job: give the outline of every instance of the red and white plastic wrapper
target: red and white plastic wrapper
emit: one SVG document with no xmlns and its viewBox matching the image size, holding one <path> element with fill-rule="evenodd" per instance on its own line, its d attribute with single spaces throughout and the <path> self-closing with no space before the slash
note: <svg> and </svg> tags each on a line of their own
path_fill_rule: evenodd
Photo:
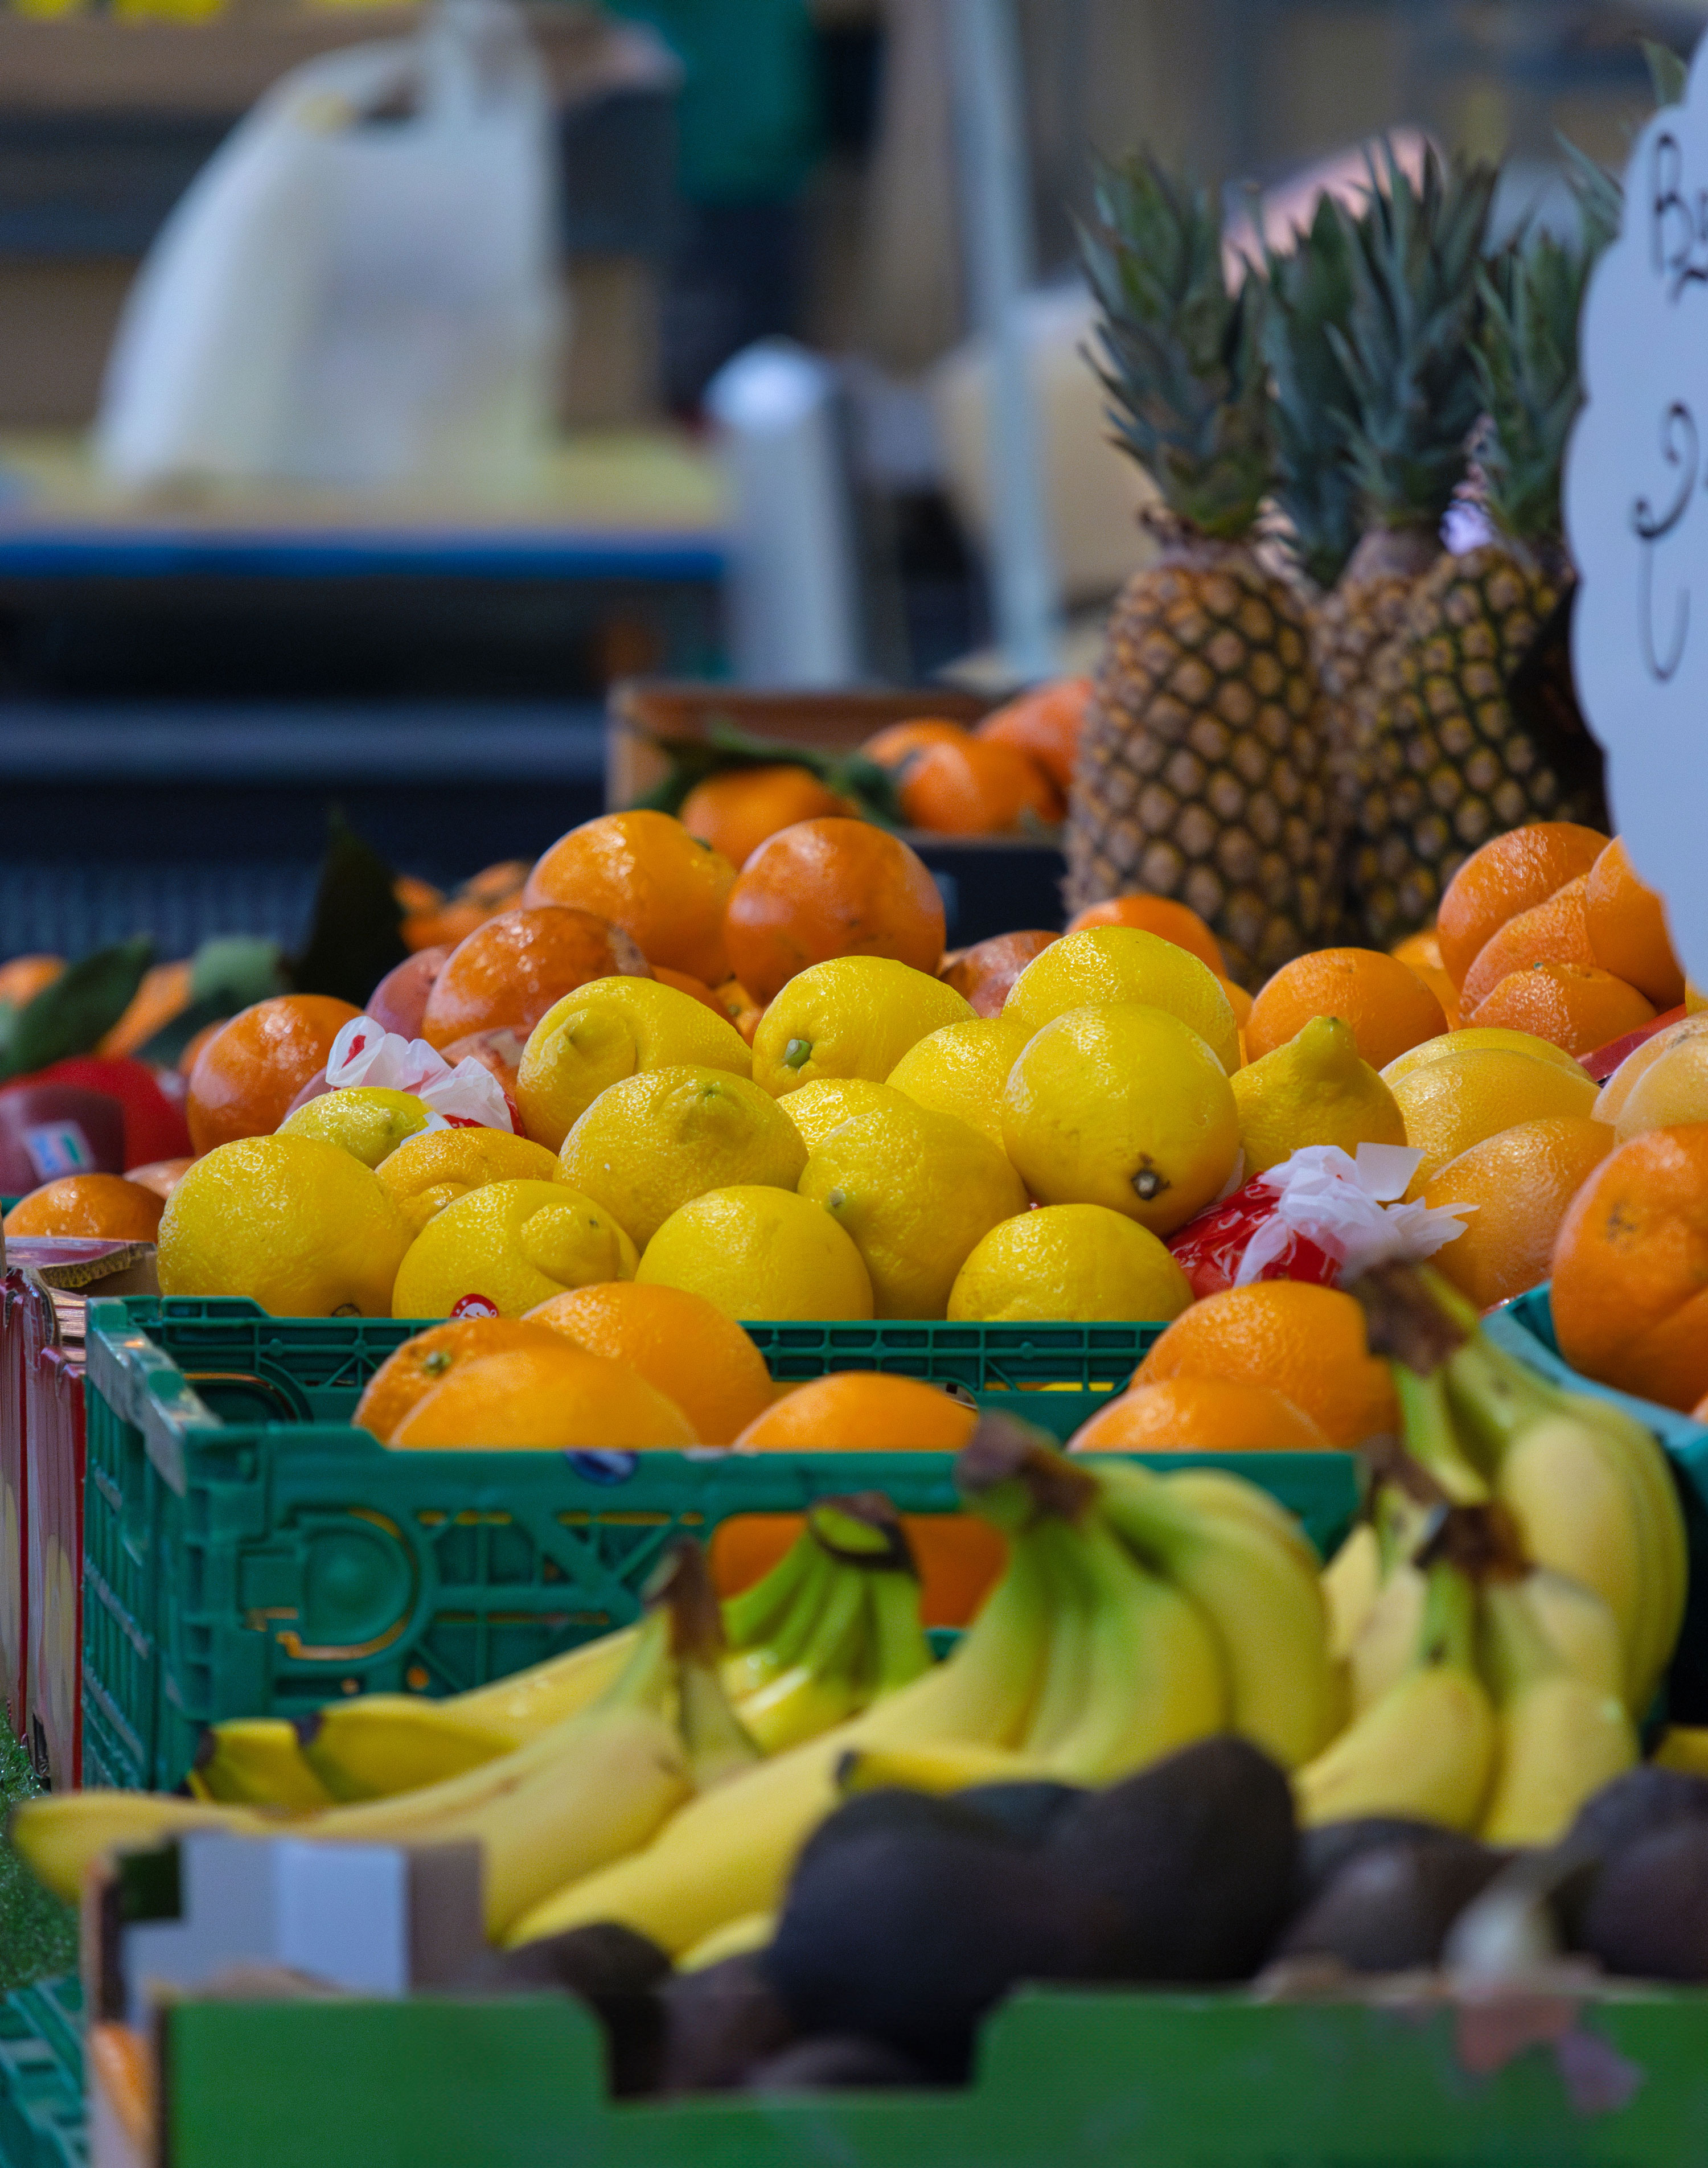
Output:
<svg viewBox="0 0 1708 2168">
<path fill-rule="evenodd" d="M 1412 1148 L 1365 1143 L 1353 1156 L 1333 1145 L 1304 1147 L 1182 1226 L 1167 1243 L 1197 1298 L 1269 1279 L 1291 1278 L 1332 1287 L 1386 1262 L 1422 1262 L 1465 1230 L 1461 1214 L 1477 1209 L 1471 1204 L 1435 1209 L 1401 1200 L 1423 1155 Z"/>
<path fill-rule="evenodd" d="M 446 1127 L 489 1127 L 510 1133 L 520 1131 L 516 1110 L 495 1075 L 476 1058 L 468 1055 L 453 1067 L 426 1041 L 389 1033 L 365 1015 L 354 1019 L 340 1030 L 328 1054 L 326 1071 L 327 1085 L 333 1090 L 362 1086 L 394 1089 L 417 1096 L 433 1110 L 428 1129 Z"/>
</svg>

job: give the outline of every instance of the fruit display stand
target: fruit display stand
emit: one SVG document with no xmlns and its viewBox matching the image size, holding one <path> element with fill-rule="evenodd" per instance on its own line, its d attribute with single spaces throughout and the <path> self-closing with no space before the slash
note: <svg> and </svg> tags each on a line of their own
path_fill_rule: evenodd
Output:
<svg viewBox="0 0 1708 2168">
<path fill-rule="evenodd" d="M 71 2168 L 86 2160 L 80 2023 L 82 2001 L 79 1982 L 75 1977 L 20 1989 L 0 2000 L 0 2168 Z"/>
<path fill-rule="evenodd" d="M 706 1537 L 735 1515 L 798 1512 L 818 1496 L 881 1490 L 904 1514 L 956 1512 L 950 1453 L 395 1452 L 349 1424 L 361 1385 L 417 1326 L 391 1320 L 271 1319 L 247 1301 L 157 1299 L 93 1304 L 88 1315 L 82 1773 L 87 1783 L 171 1789 L 190 1767 L 204 1726 L 229 1716 L 299 1715 L 343 1692 L 461 1691 L 532 1664 L 637 1615 L 640 1586 L 675 1533 Z M 789 1325 L 749 1326 L 779 1378 L 868 1367 L 932 1379 L 1042 1422 L 1064 1437 L 1125 1381 L 1160 1326 Z M 1282 1498 L 1325 1550 L 1347 1526 L 1358 1497 L 1352 1457 L 1327 1452 L 1190 1456 L 1201 1464 L 1238 1469 Z"/>
<path fill-rule="evenodd" d="M 30 1525 L 25 1443 L 27 1387 L 39 1352 L 56 1337 L 52 1297 L 40 1282 L 21 1270 L 9 1267 L 0 1278 L 0 1692 L 19 1737 L 26 1737 L 29 1607 L 29 1532 Z"/>
</svg>

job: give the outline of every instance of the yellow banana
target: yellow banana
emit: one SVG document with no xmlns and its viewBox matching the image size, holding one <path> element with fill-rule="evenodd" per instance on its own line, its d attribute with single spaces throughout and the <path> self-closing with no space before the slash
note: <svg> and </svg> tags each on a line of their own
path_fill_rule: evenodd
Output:
<svg viewBox="0 0 1708 2168">
<path fill-rule="evenodd" d="M 835 1773 L 838 1790 L 845 1794 L 896 1787 L 941 1795 L 975 1785 L 1046 1778 L 1054 1774 L 1052 1765 L 1040 1756 L 972 1741 L 940 1741 L 911 1746 L 853 1748 L 844 1753 Z"/>
<path fill-rule="evenodd" d="M 466 1772 L 511 1751 L 518 1743 L 510 1730 L 486 1728 L 471 1720 L 455 1701 L 435 1702 L 411 1697 L 376 1693 L 327 1705 L 302 1724 L 302 1753 L 330 1800 L 350 1802 L 386 1798 L 430 1786 Z"/>
<path fill-rule="evenodd" d="M 1407 1558 L 1395 1560 L 1349 1655 L 1348 1664 L 1351 1712 L 1354 1719 L 1375 1703 L 1403 1676 L 1413 1662 L 1423 1623 L 1427 1593 L 1426 1576 Z"/>
<path fill-rule="evenodd" d="M 856 1677 L 870 1622 L 865 1576 L 859 1568 L 832 1567 L 833 1577 L 819 1613 L 793 1664 L 737 1703 L 742 1724 L 764 1753 L 773 1754 L 815 1737 L 851 1716 L 865 1702 Z"/>
<path fill-rule="evenodd" d="M 202 1801 L 268 1805 L 298 1811 L 311 1811 L 331 1804 L 333 1797 L 303 1753 L 297 1726 L 283 1718 L 230 1719 L 205 1731 L 195 1763 L 186 1780 L 192 1796 Z"/>
<path fill-rule="evenodd" d="M 733 1957 L 747 1955 L 768 1947 L 774 1937 L 777 1916 L 774 1913 L 758 1913 L 726 1922 L 677 1958 L 675 1970 L 681 1974 L 705 1969 Z"/>
<path fill-rule="evenodd" d="M 1708 1777 L 1708 1727 L 1673 1725 L 1667 1729 L 1652 1757 L 1653 1765 L 1694 1775 Z"/>
<path fill-rule="evenodd" d="M 1330 1655 L 1334 1661 L 1345 1664 L 1375 1604 L 1382 1586 L 1381 1546 L 1375 1529 L 1368 1521 L 1359 1521 L 1349 1533 L 1321 1574 L 1321 1586 L 1328 1618 Z"/>
<path fill-rule="evenodd" d="M 460 1720 L 509 1734 L 519 1746 L 565 1718 L 591 1706 L 615 1683 L 632 1655 L 641 1629 L 640 1623 L 613 1631 L 540 1663 L 482 1687 L 450 1697 L 434 1705 L 455 1711 Z"/>
<path fill-rule="evenodd" d="M 1616 1619 L 1600 1594 L 1548 1568 L 1533 1568 L 1514 1588 L 1530 1610 L 1540 1629 L 1569 1669 L 1599 1693 L 1625 1696 L 1628 1671 L 1626 1651 Z M 1646 1712 L 1632 1709 L 1631 1715 L 1637 1719 Z"/>
<path fill-rule="evenodd" d="M 1218 1469 L 1189 1469 L 1161 1477 L 1170 1493 L 1204 1512 L 1221 1515 L 1247 1523 L 1270 1534 L 1290 1549 L 1301 1565 L 1315 1574 L 1322 1565 L 1317 1552 L 1296 1517 L 1280 1501 L 1255 1485 Z"/>
<path fill-rule="evenodd" d="M 1496 1693 L 1498 1740 L 1493 1783 L 1480 1831 L 1486 1842 L 1498 1846 L 1542 1846 L 1561 1836 L 1584 1801 L 1603 1784 L 1634 1765 L 1639 1750 L 1628 1712 L 1619 1693 L 1599 1691 L 1570 1670 L 1543 1634 L 1519 1584 L 1491 1579 L 1480 1592 L 1481 1638 L 1484 1667 Z"/>
<path fill-rule="evenodd" d="M 217 1829 L 251 1835 L 301 1831 L 279 1817 L 236 1808 L 206 1804 L 168 1794 L 96 1789 L 44 1795 L 23 1801 L 13 1812 L 8 1832 L 12 1844 L 38 1879 L 64 1902 L 77 1903 L 90 1866 L 109 1850 L 150 1849 L 173 1836 L 192 1830 Z"/>
</svg>

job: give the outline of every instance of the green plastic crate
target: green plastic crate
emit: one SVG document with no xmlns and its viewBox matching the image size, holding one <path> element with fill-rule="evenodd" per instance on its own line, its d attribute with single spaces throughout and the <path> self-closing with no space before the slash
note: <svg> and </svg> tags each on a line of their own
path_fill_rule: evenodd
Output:
<svg viewBox="0 0 1708 2168">
<path fill-rule="evenodd" d="M 135 1299 L 89 1305 L 85 1515 L 84 1782 L 171 1788 L 189 1767 L 204 1725 L 231 1715 L 301 1714 L 344 1692 L 460 1691 L 538 1661 L 636 1616 L 638 1587 L 678 1531 L 702 1536 L 740 1513 L 801 1511 L 819 1495 L 880 1489 L 905 1513 L 957 1510 L 949 1453 L 590 1453 L 388 1451 L 347 1421 L 365 1379 L 417 1326 L 394 1320 L 271 1319 L 247 1301 Z M 780 1376 L 876 1366 L 963 1386 L 981 1400 L 1067 1430 L 1125 1379 L 1159 1326 L 785 1325 L 751 1327 Z M 1350 1455 L 1329 1452 L 1160 1457 L 1238 1469 L 1281 1497 L 1323 1549 L 1338 1538 L 1356 1505 L 1357 1469 Z M 1063 1393 L 1020 1390 L 1046 1382 L 1072 1386 Z"/>
<path fill-rule="evenodd" d="M 78 1980 L 72 1978 L 22 1989 L 0 2000 L 0 2168 L 69 2168 L 85 2160 L 80 2022 L 82 2001 Z"/>
</svg>

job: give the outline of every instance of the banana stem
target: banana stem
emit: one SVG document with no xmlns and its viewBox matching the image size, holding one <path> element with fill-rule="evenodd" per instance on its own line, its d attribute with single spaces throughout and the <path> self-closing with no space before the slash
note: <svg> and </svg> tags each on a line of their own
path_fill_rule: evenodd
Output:
<svg viewBox="0 0 1708 2168">
<path fill-rule="evenodd" d="M 1390 1366 L 1402 1413 L 1407 1451 L 1423 1465 L 1455 1505 L 1481 1505 L 1492 1496 L 1486 1477 L 1467 1456 L 1462 1439 L 1453 1421 L 1445 1374 L 1440 1368 L 1423 1377 L 1398 1361 Z"/>
<path fill-rule="evenodd" d="M 732 1651 L 762 1644 L 785 1614 L 822 1552 L 806 1530 L 785 1554 L 758 1581 L 723 1601 L 724 1635 Z"/>
<path fill-rule="evenodd" d="M 1428 1567 L 1425 1607 L 1415 1659 L 1418 1669 L 1437 1665 L 1475 1675 L 1477 1601 L 1472 1584 L 1460 1567 L 1441 1560 Z"/>
<path fill-rule="evenodd" d="M 911 1575 L 879 1572 L 868 1579 L 868 1599 L 875 1673 L 871 1698 L 876 1700 L 904 1687 L 931 1669 L 933 1660 L 930 1645 L 921 1619 L 918 1582 Z"/>
</svg>

